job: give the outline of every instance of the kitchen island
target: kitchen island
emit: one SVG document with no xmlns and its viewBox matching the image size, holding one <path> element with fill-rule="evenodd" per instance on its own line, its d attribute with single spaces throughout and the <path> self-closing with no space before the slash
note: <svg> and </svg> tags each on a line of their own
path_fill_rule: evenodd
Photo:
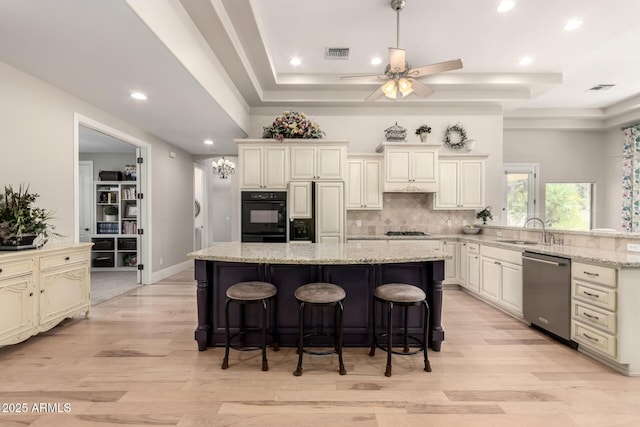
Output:
<svg viewBox="0 0 640 427">
<path fill-rule="evenodd" d="M 322 281 L 334 283 L 344 288 L 347 294 L 344 304 L 344 346 L 370 346 L 372 328 L 370 314 L 373 290 L 381 284 L 398 282 L 412 284 L 426 291 L 431 310 L 429 338 L 430 347 L 436 351 L 440 350 L 444 335 L 441 323 L 442 305 L 442 282 L 444 278 L 444 261 L 449 255 L 426 246 L 424 242 L 414 241 L 391 245 L 386 242 L 373 241 L 353 243 L 219 243 L 205 249 L 188 254 L 195 261 L 195 277 L 197 281 L 197 303 L 198 323 L 195 336 L 200 352 L 211 346 L 220 346 L 224 344 L 224 306 L 228 287 L 238 282 L 256 280 L 273 283 L 278 288 L 277 301 L 278 310 L 276 323 L 280 345 L 293 347 L 296 343 L 298 327 L 298 305 L 294 297 L 295 289 L 305 283 Z M 410 332 L 418 333 L 421 317 L 417 310 L 410 310 L 409 317 Z M 312 322 L 329 328 L 333 326 L 333 317 L 315 313 Z M 247 308 L 247 326 L 257 325 L 257 315 Z M 232 308 L 231 319 L 238 319 L 238 314 Z M 232 320 L 232 329 L 239 325 Z M 395 315 L 401 315 L 397 309 Z"/>
</svg>

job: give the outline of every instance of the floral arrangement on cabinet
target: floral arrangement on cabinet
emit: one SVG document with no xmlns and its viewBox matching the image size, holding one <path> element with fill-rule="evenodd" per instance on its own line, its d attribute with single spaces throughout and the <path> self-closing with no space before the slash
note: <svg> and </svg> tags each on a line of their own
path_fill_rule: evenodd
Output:
<svg viewBox="0 0 640 427">
<path fill-rule="evenodd" d="M 301 113 L 290 111 L 285 111 L 282 115 L 278 116 L 270 126 L 263 127 L 263 133 L 262 138 L 273 138 L 281 142 L 285 138 L 310 139 L 321 139 L 325 134 L 319 127 L 317 123 L 309 119 L 305 113 Z"/>
<path fill-rule="evenodd" d="M 487 206 L 482 210 L 476 213 L 476 217 L 477 219 L 481 219 L 483 222 L 483 224 L 487 224 L 487 219 L 493 219 L 493 216 L 491 212 L 491 206 Z"/>
<path fill-rule="evenodd" d="M 431 133 L 431 127 L 425 124 L 424 124 L 420 126 L 415 130 L 415 134 L 419 136 L 422 142 L 426 142 L 428 134 Z"/>
</svg>

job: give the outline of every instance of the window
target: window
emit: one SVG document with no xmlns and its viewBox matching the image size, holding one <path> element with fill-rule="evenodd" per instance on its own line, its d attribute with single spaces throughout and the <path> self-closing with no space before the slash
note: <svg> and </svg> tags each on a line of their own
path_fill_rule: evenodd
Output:
<svg viewBox="0 0 640 427">
<path fill-rule="evenodd" d="M 509 226 L 523 226 L 526 219 L 535 215 L 536 210 L 537 178 L 538 164 L 504 164 L 503 190 L 504 222 Z"/>
<path fill-rule="evenodd" d="M 545 221 L 547 226 L 552 228 L 572 230 L 591 230 L 592 208 L 592 200 L 593 184 L 589 183 L 545 183 Z"/>
</svg>

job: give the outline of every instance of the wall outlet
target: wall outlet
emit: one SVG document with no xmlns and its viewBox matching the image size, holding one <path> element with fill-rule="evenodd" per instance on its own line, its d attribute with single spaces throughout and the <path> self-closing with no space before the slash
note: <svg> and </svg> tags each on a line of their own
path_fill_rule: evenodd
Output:
<svg viewBox="0 0 640 427">
<path fill-rule="evenodd" d="M 160 258 L 159 261 L 159 265 L 162 265 L 163 263 L 163 258 Z"/>
<path fill-rule="evenodd" d="M 356 222 L 356 226 L 358 227 L 362 227 L 362 222 L 361 220 L 357 220 Z"/>
<path fill-rule="evenodd" d="M 463 220 L 462 223 L 463 227 L 466 227 L 468 222 L 466 221 L 468 220 Z"/>
<path fill-rule="evenodd" d="M 502 237 L 502 233 L 501 231 L 497 231 L 496 234 L 497 237 Z"/>
<path fill-rule="evenodd" d="M 449 219 L 447 221 L 447 226 L 450 227 L 452 226 L 452 221 L 453 220 Z"/>
<path fill-rule="evenodd" d="M 640 244 L 628 243 L 627 246 L 627 250 L 630 251 L 636 252 L 640 252 Z"/>
</svg>

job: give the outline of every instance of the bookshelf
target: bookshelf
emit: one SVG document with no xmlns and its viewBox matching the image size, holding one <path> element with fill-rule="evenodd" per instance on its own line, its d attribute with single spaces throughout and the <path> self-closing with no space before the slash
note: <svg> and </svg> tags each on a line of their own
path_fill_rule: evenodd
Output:
<svg viewBox="0 0 640 427">
<path fill-rule="evenodd" d="M 92 250 L 92 269 L 105 269 L 132 270 L 137 268 L 137 259 L 138 237 L 137 233 L 138 215 L 138 207 L 135 181 L 95 181 L 94 185 L 95 201 L 95 229 L 92 238 L 93 245 Z"/>
</svg>

